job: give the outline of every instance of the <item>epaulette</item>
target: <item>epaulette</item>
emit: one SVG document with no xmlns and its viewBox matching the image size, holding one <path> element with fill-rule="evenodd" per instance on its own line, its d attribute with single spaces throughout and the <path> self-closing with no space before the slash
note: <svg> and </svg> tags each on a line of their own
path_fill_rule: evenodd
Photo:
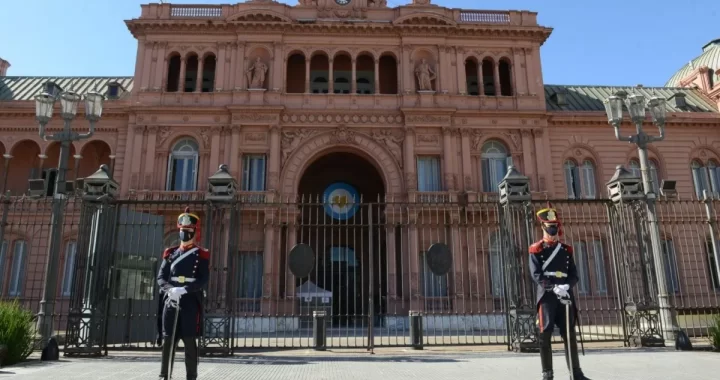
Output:
<svg viewBox="0 0 720 380">
<path fill-rule="evenodd" d="M 172 255 L 179 247 L 180 246 L 174 246 L 166 249 L 164 250 L 162 258 L 165 259 L 166 259 Z"/>
<path fill-rule="evenodd" d="M 199 257 L 206 260 L 209 260 L 210 256 L 210 251 L 204 248 L 198 247 L 199 249 Z"/>
<path fill-rule="evenodd" d="M 573 254 L 573 250 L 572 246 L 568 244 L 563 243 L 562 242 L 563 246 L 568 253 L 572 255 Z"/>
<path fill-rule="evenodd" d="M 540 241 L 533 243 L 529 248 L 529 253 L 532 254 L 536 254 L 540 253 L 543 249 L 543 242 L 541 239 Z"/>
</svg>

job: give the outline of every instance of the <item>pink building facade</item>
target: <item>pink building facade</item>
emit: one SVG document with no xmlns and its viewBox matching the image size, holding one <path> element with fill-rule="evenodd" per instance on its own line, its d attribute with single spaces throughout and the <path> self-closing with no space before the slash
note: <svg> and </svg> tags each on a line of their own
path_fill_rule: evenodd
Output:
<svg viewBox="0 0 720 380">
<path fill-rule="evenodd" d="M 663 181 L 676 181 L 677 198 L 666 205 L 667 219 L 687 217 L 694 229 L 684 232 L 670 222 L 662 232 L 676 246 L 665 250 L 674 263 L 666 272 L 678 285 L 678 304 L 698 302 L 696 310 L 718 308 L 719 278 L 707 246 L 702 193 L 720 194 L 720 39 L 709 43 L 698 57 L 660 88 L 544 84 L 540 52 L 553 29 L 538 25 L 536 12 L 449 9 L 421 0 L 394 9 L 376 0 L 302 0 L 295 6 L 260 0 L 231 5 L 143 4 L 140 16 L 125 23 L 138 42 L 134 77 L 8 77 L 9 63 L 0 59 L 0 147 L 10 198 L 27 203 L 28 179 L 43 178 L 51 189 L 60 147 L 38 138 L 33 97 L 42 92 L 99 90 L 107 96 L 104 114 L 92 139 L 73 143 L 67 178 L 84 178 L 106 163 L 121 189 L 117 198 L 153 204 L 136 208 L 164 218 L 159 222 L 163 243 L 174 242 L 173 218 L 188 203 L 219 226 L 227 222 L 202 208 L 209 177 L 224 163 L 238 183 L 242 231 L 236 249 L 222 249 L 217 262 L 225 265 L 228 255 L 237 259 L 218 283 L 237 290 L 235 331 L 253 333 L 302 329 L 302 291 L 319 299 L 345 297 L 328 308 L 332 316 L 362 316 L 373 303 L 382 328 L 397 328 L 409 310 L 468 315 L 465 320 L 430 322 L 451 330 L 461 323 L 487 329 L 502 324 L 503 262 L 493 258 L 498 186 L 511 165 L 528 177 L 533 200 L 556 200 L 568 219 L 568 238 L 586 254 L 586 283 L 582 284 L 588 307 L 602 311 L 590 317 L 590 325 L 620 325 L 613 313 L 620 308 L 607 232 L 611 223 L 602 219 L 607 182 L 620 164 L 640 174 L 636 147 L 618 142 L 607 122 L 602 101 L 620 90 L 667 99 L 667 139 L 649 147 L 654 188 L 659 190 Z M 25 213 L 5 232 L 2 296 L 37 300 L 47 252 L 47 226 Z M 351 222 L 311 208 L 337 183 L 351 184 L 346 196 L 356 196 L 382 214 Z M 344 262 L 340 269 L 326 262 L 325 279 L 297 280 L 287 269 L 287 251 L 300 241 L 312 245 L 319 261 Z M 429 279 L 422 263 L 426 247 L 440 240 L 455 248 L 451 279 Z M 70 298 L 75 255 L 82 223 L 78 213 L 66 232 L 57 294 Z M 117 280 L 134 289 L 114 298 L 153 299 L 147 275 L 121 275 Z M 620 334 L 598 328 L 594 333 L 599 341 Z M 382 253 L 372 260 L 366 252 L 374 244 Z M 40 221 L 50 215 L 37 207 L 32 215 Z M 73 128 L 87 129 L 87 122 L 78 117 Z M 58 118 L 49 124 L 50 132 L 62 127 Z M 367 298 L 372 299 L 354 306 L 348 299 Z M 123 314 L 122 305 L 113 305 L 111 314 Z M 460 204 L 480 204 L 473 212 Z M 278 315 L 287 315 L 291 322 L 278 322 Z M 338 289 L 337 281 L 356 282 Z M 629 134 L 633 129 L 629 122 L 622 127 Z M 319 286 L 313 293 L 301 285 Z"/>
</svg>

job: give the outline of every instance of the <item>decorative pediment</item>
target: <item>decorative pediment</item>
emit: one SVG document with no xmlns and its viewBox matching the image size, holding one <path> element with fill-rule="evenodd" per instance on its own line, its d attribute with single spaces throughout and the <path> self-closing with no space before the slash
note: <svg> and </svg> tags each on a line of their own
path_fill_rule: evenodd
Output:
<svg viewBox="0 0 720 380">
<path fill-rule="evenodd" d="M 264 22 L 287 23 L 292 23 L 292 19 L 289 18 L 279 13 L 268 10 L 256 9 L 254 10 L 248 10 L 236 13 L 228 17 L 227 21 L 232 22 Z"/>
<path fill-rule="evenodd" d="M 397 19 L 392 23 L 395 25 L 422 25 L 445 26 L 455 26 L 456 22 L 453 20 L 443 16 L 435 13 L 425 12 L 417 12 L 401 17 Z"/>
</svg>

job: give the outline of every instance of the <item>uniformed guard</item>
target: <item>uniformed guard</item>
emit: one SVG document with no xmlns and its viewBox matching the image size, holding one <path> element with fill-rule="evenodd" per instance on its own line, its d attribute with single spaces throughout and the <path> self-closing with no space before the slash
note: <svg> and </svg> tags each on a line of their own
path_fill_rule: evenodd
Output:
<svg viewBox="0 0 720 380">
<path fill-rule="evenodd" d="M 565 351 L 568 368 L 572 373 L 574 380 L 588 380 L 580 368 L 575 330 L 577 311 L 573 290 L 579 280 L 573 256 L 573 250 L 571 246 L 560 242 L 558 238 L 562 235 L 560 221 L 556 210 L 549 205 L 536 213 L 542 227 L 543 233 L 543 239 L 533 244 L 529 247 L 530 258 L 529 263 L 530 271 L 535 282 L 537 291 L 536 302 L 538 314 L 537 321 L 539 329 L 539 339 L 543 380 L 553 380 L 552 352 L 551 343 L 553 329 L 556 324 L 561 331 L 561 335 L 565 346 Z M 566 313 L 566 304 L 569 299 L 573 309 Z"/>
<path fill-rule="evenodd" d="M 198 354 L 198 347 L 196 338 L 202 335 L 203 307 L 203 288 L 209 277 L 209 251 L 195 244 L 200 234 L 200 218 L 186 208 L 184 213 L 180 214 L 177 221 L 177 226 L 179 230 L 180 245 L 168 248 L 163 252 L 163 260 L 157 277 L 157 281 L 163 293 L 163 298 L 166 302 L 163 307 L 162 316 L 163 345 L 160 379 L 167 380 L 169 367 L 172 360 L 171 354 L 180 339 L 184 341 L 186 374 L 188 380 L 197 380 Z M 172 331 L 176 320 L 176 308 L 173 304 L 179 304 L 180 310 L 177 320 L 176 331 Z M 173 332 L 176 339 L 173 343 Z"/>
</svg>

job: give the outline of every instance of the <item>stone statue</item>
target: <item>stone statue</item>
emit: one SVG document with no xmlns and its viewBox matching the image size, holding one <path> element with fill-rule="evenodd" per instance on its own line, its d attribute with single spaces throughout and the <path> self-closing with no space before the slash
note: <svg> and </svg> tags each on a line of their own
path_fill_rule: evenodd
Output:
<svg viewBox="0 0 720 380">
<path fill-rule="evenodd" d="M 268 67 L 262 62 L 260 57 L 257 57 L 255 61 L 251 67 L 246 71 L 246 75 L 249 83 L 248 88 L 253 89 L 260 89 L 264 88 L 264 84 L 266 77 Z"/>
<path fill-rule="evenodd" d="M 433 91 L 432 84 L 432 80 L 436 79 L 436 74 L 431 67 L 427 62 L 425 58 L 423 58 L 414 71 L 418 81 L 418 91 Z"/>
</svg>

